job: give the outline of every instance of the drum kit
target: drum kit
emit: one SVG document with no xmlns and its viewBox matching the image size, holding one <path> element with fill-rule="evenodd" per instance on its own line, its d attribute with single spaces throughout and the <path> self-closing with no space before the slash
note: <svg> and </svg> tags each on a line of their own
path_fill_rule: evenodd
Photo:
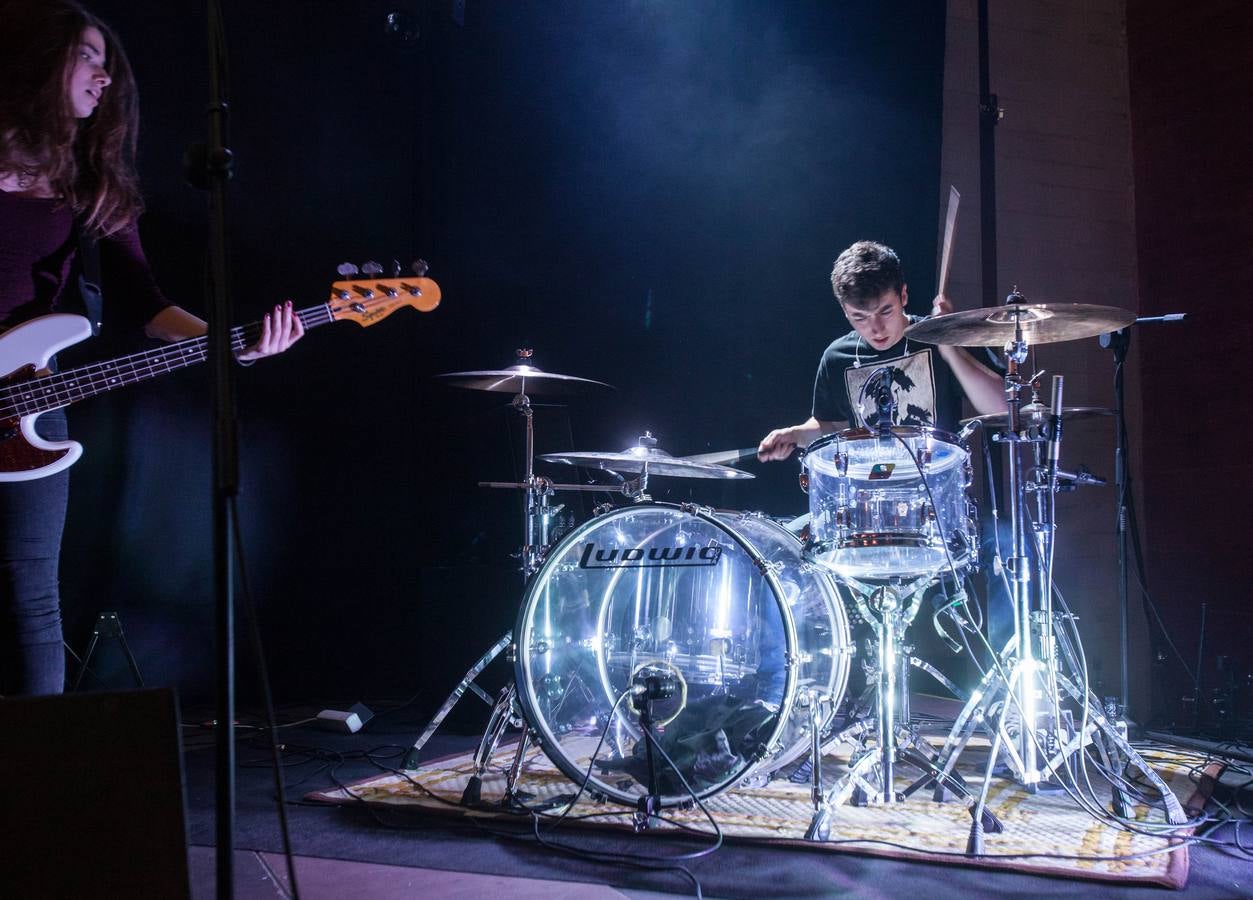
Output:
<svg viewBox="0 0 1253 900">
<path fill-rule="evenodd" d="M 1104 409 L 1062 407 L 1062 378 L 1055 375 L 1051 408 L 1038 403 L 1038 380 L 1022 372 L 1031 345 L 1096 336 L 1131 324 L 1134 314 L 1107 306 L 1028 303 L 1015 291 L 1005 306 L 953 313 L 912 324 L 905 334 L 920 343 L 1003 348 L 1008 412 L 966 420 L 958 436 L 931 428 L 894 426 L 889 371 L 875 395 L 879 424 L 824 435 L 803 453 L 801 483 L 808 496 L 809 515 L 789 522 L 757 513 L 654 501 L 648 494 L 650 478 L 745 479 L 753 475 L 727 465 L 754 449 L 680 457 L 664 452 L 650 433 L 624 451 L 545 454 L 539 461 L 610 473 L 616 484 L 558 483 L 536 473 L 531 395 L 573 395 L 612 390 L 603 382 L 542 371 L 525 349 L 511 368 L 439 375 L 447 386 L 515 394 L 511 406 L 526 420 L 525 475 L 520 482 L 480 482 L 483 487 L 518 490 L 524 495 L 523 596 L 516 624 L 472 666 L 407 754 L 405 769 L 416 769 L 419 752 L 460 698 L 469 690 L 493 706 L 462 803 L 480 805 L 482 779 L 508 728 L 521 729 L 501 802 L 530 809 L 517 785 L 533 742 L 585 794 L 632 808 L 637 830 L 648 829 L 656 812 L 782 775 L 811 784 L 814 813 L 807 838 L 829 839 L 831 808 L 843 802 L 895 804 L 923 788 L 964 801 L 977 831 L 1002 829 L 983 804 L 997 762 L 1027 790 L 1070 777 L 1089 747 L 1117 771 L 1131 765 L 1161 793 L 1171 823 L 1184 819 L 1174 795 L 1128 743 L 1112 713 L 1089 692 L 1073 616 L 1053 608 L 1054 494 L 1064 485 L 1104 483 L 1084 470 L 1074 474 L 1058 466 L 1063 421 L 1110 414 Z M 1003 648 L 992 648 L 973 624 L 963 581 L 981 562 L 967 438 L 979 428 L 1006 452 L 1010 545 L 1001 569 L 1015 608 L 1013 635 Z M 985 649 L 989 662 L 977 689 L 967 695 L 913 653 L 904 637 L 925 596 Z M 912 666 L 932 673 L 967 701 L 942 747 L 923 740 L 912 723 L 908 679 Z M 558 491 L 608 491 L 626 498 L 621 505 L 606 504 L 554 541 L 552 499 Z M 976 798 L 956 771 L 958 759 L 980 729 L 991 743 L 982 795 Z M 514 676 L 494 699 L 475 683 L 489 662 L 508 650 Z M 826 785 L 821 766 L 824 749 L 847 741 L 856 745 L 846 774 Z M 854 657 L 867 675 L 867 691 L 855 702 L 844 702 Z M 863 651 L 852 640 L 854 616 L 873 628 Z M 897 790 L 897 765 L 918 770 L 917 780 Z"/>
</svg>

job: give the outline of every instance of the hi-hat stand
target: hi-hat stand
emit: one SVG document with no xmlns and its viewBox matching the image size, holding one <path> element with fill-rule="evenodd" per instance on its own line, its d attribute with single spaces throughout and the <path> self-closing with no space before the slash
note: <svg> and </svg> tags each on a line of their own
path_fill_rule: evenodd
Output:
<svg viewBox="0 0 1253 900">
<path fill-rule="evenodd" d="M 1052 565 L 1056 530 L 1054 500 L 1057 491 L 1062 414 L 1062 377 L 1054 376 L 1046 465 L 1031 468 L 1031 480 L 1023 476 L 1022 446 L 1033 444 L 1038 455 L 1041 437 L 1026 427 L 1020 415 L 1023 392 L 1033 381 L 1022 377 L 1018 366 L 1027 360 L 1028 346 L 1014 305 L 1024 299 L 1015 292 L 1005 308 L 1015 323 L 1014 338 L 1005 344 L 1008 427 L 998 440 L 1007 445 L 1012 551 L 1006 565 L 1015 613 L 1014 636 L 998 655 L 959 716 L 940 754 L 943 774 L 951 774 L 960 754 L 981 725 L 993 740 L 994 755 L 1003 754 L 1014 779 L 1034 793 L 1044 781 L 1069 769 L 1069 759 L 1092 743 L 1105 764 L 1117 771 L 1132 765 L 1160 792 L 1168 821 L 1175 824 L 1187 820 L 1180 803 L 1162 780 L 1134 749 L 1100 703 L 1089 692 L 1077 652 L 1058 624 L 1052 601 Z M 1034 567 L 1028 554 L 1028 524 L 1025 510 L 1027 492 L 1035 493 L 1038 514 L 1032 537 L 1036 560 Z M 1063 697 L 1078 705 L 1085 725 L 1076 729 L 1073 711 L 1062 709 Z M 1120 815 L 1125 813 L 1126 801 L 1115 788 L 1114 805 Z"/>
</svg>

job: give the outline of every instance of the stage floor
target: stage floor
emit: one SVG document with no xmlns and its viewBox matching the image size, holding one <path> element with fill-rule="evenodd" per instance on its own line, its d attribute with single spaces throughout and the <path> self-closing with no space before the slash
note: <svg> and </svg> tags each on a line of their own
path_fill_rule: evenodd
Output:
<svg viewBox="0 0 1253 900">
<path fill-rule="evenodd" d="M 651 891 L 617 890 L 607 885 L 517 877 L 304 856 L 294 857 L 298 884 L 303 900 L 342 900 L 351 896 L 363 900 L 408 900 L 416 896 L 473 900 L 490 896 L 506 896 L 511 900 L 639 900 L 674 896 Z M 292 896 L 283 854 L 238 850 L 234 852 L 237 900 L 284 900 Z M 193 900 L 210 900 L 214 897 L 216 854 L 214 847 L 193 846 L 188 850 Z"/>
<path fill-rule="evenodd" d="M 638 870 L 554 853 L 535 844 L 528 829 L 410 814 L 382 815 L 363 807 L 310 804 L 301 800 L 307 793 L 379 774 L 371 756 L 394 768 L 424 723 L 395 715 L 377 720 L 357 735 L 338 735 L 304 725 L 282 729 L 290 827 L 302 897 L 354 897 L 360 900 L 398 896 L 481 897 L 495 894 L 517 898 L 693 896 L 692 883 L 679 872 Z M 975 896 L 1060 896 L 1143 897 L 1161 888 L 1075 881 L 1052 877 L 856 855 L 729 843 L 711 856 L 688 865 L 707 897 L 779 898 L 848 895 L 869 898 Z M 240 898 L 288 897 L 267 747 L 245 739 L 239 746 L 236 887 Z M 195 897 L 211 897 L 213 881 L 214 750 L 209 735 L 189 729 L 185 750 L 191 866 Z M 1189 885 L 1177 893 L 1192 898 L 1253 896 L 1253 868 L 1248 857 L 1205 846 L 1192 846 Z M 661 855 L 689 848 L 674 839 L 572 830 L 561 839 L 591 852 L 632 851 Z M 477 736 L 439 735 L 425 748 L 424 759 L 464 751 L 476 744 Z"/>
</svg>

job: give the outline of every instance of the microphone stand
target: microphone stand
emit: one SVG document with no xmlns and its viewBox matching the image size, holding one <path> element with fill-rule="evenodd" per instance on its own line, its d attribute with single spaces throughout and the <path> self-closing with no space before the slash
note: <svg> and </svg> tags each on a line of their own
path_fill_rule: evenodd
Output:
<svg viewBox="0 0 1253 900">
<path fill-rule="evenodd" d="M 1100 336 L 1101 345 L 1112 350 L 1114 357 L 1114 379 L 1116 434 L 1114 468 L 1117 502 L 1116 516 L 1118 569 L 1118 587 L 1120 627 L 1120 685 L 1119 718 L 1125 720 L 1129 710 L 1129 607 L 1128 562 L 1128 511 L 1127 498 L 1130 488 L 1128 481 L 1126 412 L 1124 374 L 1124 364 L 1129 351 L 1131 338 L 1129 328 Z"/>
<path fill-rule="evenodd" d="M 658 739 L 654 730 L 653 702 L 673 697 L 677 687 L 674 677 L 668 673 L 654 674 L 640 673 L 633 678 L 633 705 L 636 710 L 645 745 L 647 781 L 647 793 L 639 798 L 633 816 L 633 827 L 636 832 L 645 831 L 656 824 L 658 815 L 662 808 L 662 792 L 657 767 L 655 743 Z"/>
<path fill-rule="evenodd" d="M 226 144 L 228 109 L 225 35 L 220 0 L 207 0 L 207 24 L 210 95 L 207 143 L 190 146 L 184 161 L 187 177 L 193 186 L 208 192 L 208 221 L 206 301 L 214 435 L 213 456 L 213 576 L 217 651 L 215 847 L 217 898 L 234 897 L 235 773 L 235 684 L 233 535 L 233 511 L 238 492 L 238 465 L 233 360 L 230 336 L 230 266 L 227 234 L 226 183 L 232 175 L 233 158 Z"/>
<path fill-rule="evenodd" d="M 1114 357 L 1114 377 L 1116 436 L 1114 475 L 1117 492 L 1117 548 L 1119 568 L 1120 652 L 1120 673 L 1121 689 L 1118 713 L 1119 719 L 1125 721 L 1129 711 L 1129 618 L 1128 535 L 1129 523 L 1128 500 L 1131 495 L 1130 473 L 1128 458 L 1124 373 L 1131 342 L 1130 326 L 1113 332 L 1102 334 L 1099 339 L 1100 346 L 1112 350 Z M 1187 314 L 1173 313 L 1159 316 L 1138 317 L 1134 324 L 1183 322 Z"/>
</svg>

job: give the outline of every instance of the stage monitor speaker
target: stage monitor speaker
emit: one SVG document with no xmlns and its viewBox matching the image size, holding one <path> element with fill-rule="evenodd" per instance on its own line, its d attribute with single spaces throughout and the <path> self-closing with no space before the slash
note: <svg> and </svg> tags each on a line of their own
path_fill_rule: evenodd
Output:
<svg viewBox="0 0 1253 900">
<path fill-rule="evenodd" d="M 0 767 L 5 783 L 0 792 L 0 897 L 25 898 L 59 897 L 88 898 L 146 897 L 185 898 L 190 896 L 180 738 L 176 696 L 171 689 L 0 699 Z"/>
</svg>

